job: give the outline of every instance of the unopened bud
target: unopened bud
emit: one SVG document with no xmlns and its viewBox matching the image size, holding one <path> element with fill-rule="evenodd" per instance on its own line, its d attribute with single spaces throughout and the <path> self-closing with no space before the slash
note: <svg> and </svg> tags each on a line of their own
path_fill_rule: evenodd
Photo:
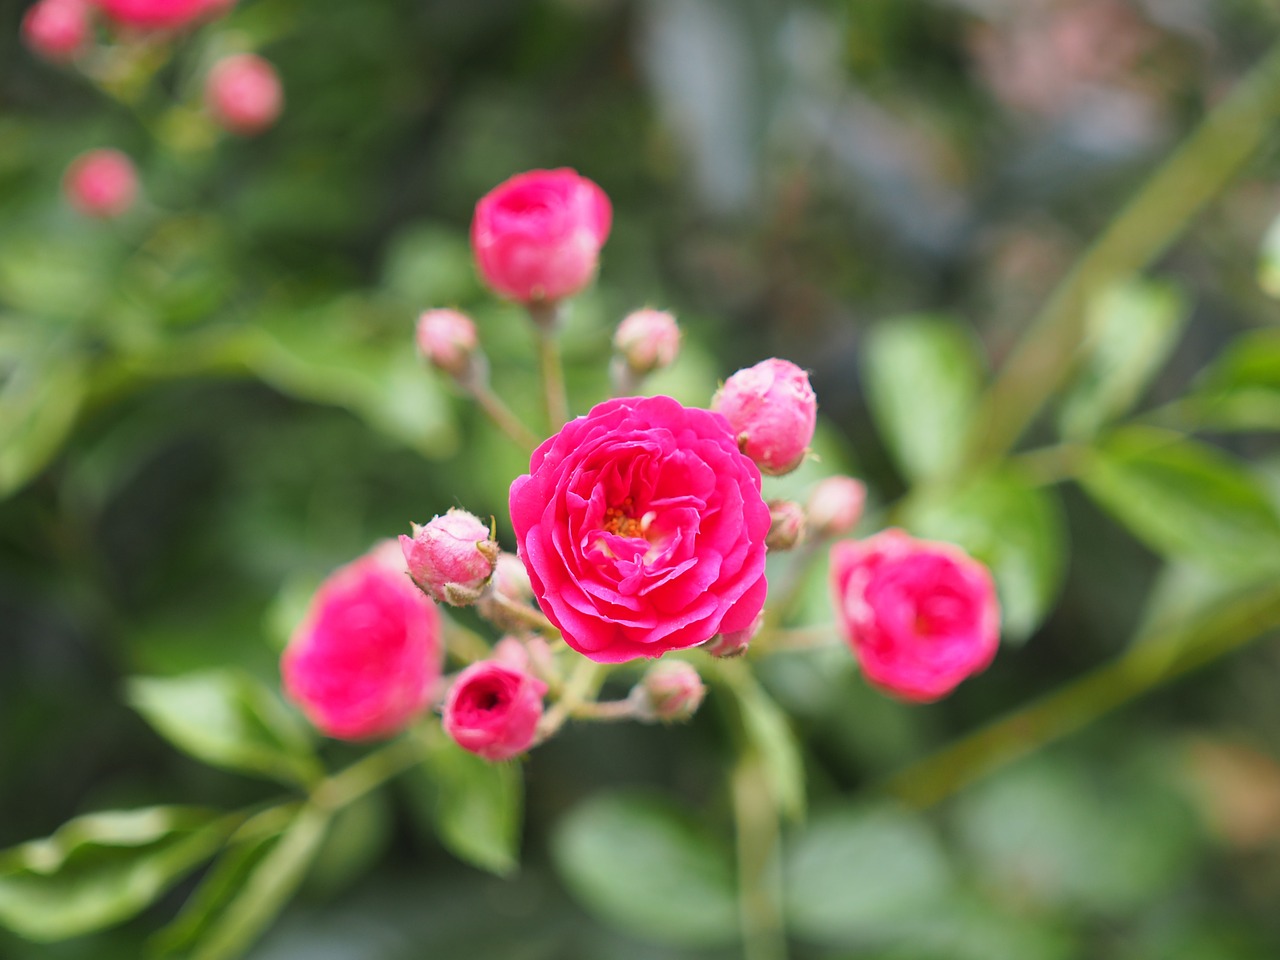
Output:
<svg viewBox="0 0 1280 960">
<path fill-rule="evenodd" d="M 764 612 L 762 611 L 747 628 L 742 630 L 718 634 L 711 639 L 704 648 L 709 655 L 722 659 L 728 659 L 743 656 L 747 651 L 750 644 L 761 630 L 764 620 Z"/>
<path fill-rule="evenodd" d="M 866 500 L 866 486 L 859 481 L 846 476 L 833 476 L 823 480 L 815 487 L 808 500 L 807 513 L 811 529 L 819 536 L 832 537 L 843 536 L 854 529 L 861 517 Z"/>
<path fill-rule="evenodd" d="M 634 373 L 642 375 L 668 367 L 674 362 L 679 352 L 680 330 L 673 315 L 668 312 L 650 309 L 642 309 L 629 314 L 618 327 L 614 339 L 615 349 Z"/>
<path fill-rule="evenodd" d="M 767 547 L 772 550 L 789 550 L 795 547 L 804 537 L 806 530 L 806 519 L 804 510 L 798 503 L 788 500 L 773 500 L 768 503 L 771 516 L 771 524 L 766 540 Z"/>
<path fill-rule="evenodd" d="M 132 207 L 138 192 L 137 175 L 132 161 L 122 152 L 112 149 L 98 149 L 83 154 L 75 159 L 67 169 L 63 182 L 65 194 L 73 207 L 85 216 L 101 219 L 109 219 L 123 214 Z"/>
<path fill-rule="evenodd" d="M 436 368 L 456 378 L 463 378 L 470 372 L 479 350 L 478 335 L 473 321 L 459 311 L 448 309 L 433 309 L 423 313 L 418 320 L 416 331 L 417 345 L 423 356 Z"/>
<path fill-rule="evenodd" d="M 268 61 L 256 55 L 245 53 L 226 57 L 218 62 L 209 73 L 205 88 L 205 100 L 210 113 L 219 126 L 231 133 L 241 136 L 250 136 L 263 132 L 275 123 L 283 108 L 284 98 L 282 85 L 275 69 Z"/>
<path fill-rule="evenodd" d="M 22 37 L 28 48 L 46 60 L 57 63 L 65 63 L 73 60 L 87 48 L 90 32 L 89 12 L 85 0 L 40 0 L 27 11 L 22 23 Z"/>
<path fill-rule="evenodd" d="M 754 461 L 763 473 L 773 475 L 787 474 L 800 465 L 812 440 L 816 424 L 816 398 L 805 371 L 789 361 L 772 358 L 734 374 L 714 396 L 711 409 L 727 419 L 743 453 Z"/>
<path fill-rule="evenodd" d="M 500 551 L 492 536 L 492 530 L 471 513 L 454 508 L 423 526 L 413 525 L 413 537 L 401 536 L 399 540 L 410 575 L 416 584 L 434 600 L 456 606 L 475 603 L 493 572 Z"/>
<path fill-rule="evenodd" d="M 706 688 L 696 669 L 684 661 L 664 660 L 649 668 L 633 695 L 636 703 L 637 717 L 644 720 L 667 723 L 687 721 L 698 709 L 706 693 Z"/>
</svg>

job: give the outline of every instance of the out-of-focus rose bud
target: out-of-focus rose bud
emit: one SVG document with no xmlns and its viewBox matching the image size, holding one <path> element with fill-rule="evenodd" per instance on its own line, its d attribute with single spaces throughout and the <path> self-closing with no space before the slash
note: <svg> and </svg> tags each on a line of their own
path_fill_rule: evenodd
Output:
<svg viewBox="0 0 1280 960">
<path fill-rule="evenodd" d="M 503 296 L 528 305 L 553 304 L 582 290 L 595 274 L 600 250 L 610 233 L 612 212 L 608 198 L 597 185 L 569 169 L 529 171 L 509 179 L 484 196 L 477 205 L 471 229 L 471 241 L 479 271 L 486 284 Z"/>
<path fill-rule="evenodd" d="M 837 617 L 868 682 L 904 700 L 930 702 L 945 696 L 966 678 L 987 668 L 999 647 L 1000 609 L 992 579 L 985 566 L 951 544 L 918 540 L 899 530 L 888 530 L 865 540 L 837 542 L 831 550 L 831 580 Z"/>
<path fill-rule="evenodd" d="M 763 625 L 764 617 L 763 610 L 748 627 L 742 630 L 719 634 L 711 639 L 704 648 L 709 655 L 722 659 L 729 659 L 745 655 L 751 643 L 759 633 Z"/>
<path fill-rule="evenodd" d="M 533 598 L 533 588 L 527 571 L 522 561 L 514 554 L 502 552 L 495 563 L 492 585 L 494 591 L 510 601 L 520 603 L 527 602 Z"/>
<path fill-rule="evenodd" d="M 180 30 L 213 19 L 226 13 L 235 5 L 235 0 L 93 0 L 110 20 L 120 26 L 142 31 Z"/>
<path fill-rule="evenodd" d="M 711 409 L 727 418 L 743 452 L 755 462 L 762 472 L 772 475 L 787 474 L 800 465 L 812 440 L 816 424 L 816 398 L 805 371 L 789 361 L 773 358 L 733 374 L 713 398 Z"/>
<path fill-rule="evenodd" d="M 505 636 L 494 645 L 491 658 L 494 661 L 512 669 L 524 672 L 530 672 L 530 657 L 528 649 L 519 639 L 513 636 Z"/>
<path fill-rule="evenodd" d="M 478 334 L 474 322 L 463 313 L 450 309 L 433 309 L 425 312 L 419 317 L 416 328 L 416 339 L 419 350 L 425 359 L 439 370 L 456 378 L 465 378 L 471 370 L 479 348 Z"/>
<path fill-rule="evenodd" d="M 644 375 L 670 366 L 678 356 L 680 341 L 680 331 L 674 316 L 669 312 L 650 309 L 642 309 L 631 313 L 619 324 L 614 339 L 614 348 L 635 374 Z"/>
<path fill-rule="evenodd" d="M 112 149 L 99 149 L 82 154 L 69 165 L 63 180 L 64 192 L 72 206 L 83 215 L 99 219 L 115 218 L 128 211 L 135 202 L 138 191 L 137 175 L 132 161 L 122 152 Z"/>
<path fill-rule="evenodd" d="M 649 668 L 633 694 L 636 712 L 639 719 L 666 723 L 686 721 L 694 715 L 705 696 L 706 688 L 696 669 L 685 661 L 663 660 Z"/>
<path fill-rule="evenodd" d="M 262 132 L 272 126 L 281 114 L 284 102 L 283 88 L 276 70 L 268 61 L 254 54 L 245 53 L 226 57 L 215 64 L 208 76 L 205 87 L 205 102 L 211 115 L 219 126 L 231 133 L 242 136 L 251 136 Z"/>
<path fill-rule="evenodd" d="M 842 536 L 852 531 L 860 519 L 865 505 L 866 486 L 858 480 L 845 476 L 832 476 L 821 481 L 813 490 L 807 503 L 807 513 L 810 529 L 820 536 L 829 537 Z"/>
<path fill-rule="evenodd" d="M 547 689 L 545 683 L 523 671 L 492 660 L 475 663 L 462 671 L 449 689 L 443 712 L 443 726 L 448 735 L 465 749 L 491 761 L 506 760 L 525 752 L 533 743 L 543 711 L 542 699 Z"/>
<path fill-rule="evenodd" d="M 806 518 L 804 510 L 798 503 L 788 500 L 773 500 L 768 503 L 771 516 L 771 524 L 766 543 L 769 549 L 783 551 L 792 549 L 804 538 L 806 531 Z"/>
<path fill-rule="evenodd" d="M 65 63 L 73 60 L 87 48 L 90 33 L 89 11 L 85 0 L 40 0 L 27 11 L 22 22 L 22 37 L 28 48 L 46 60 L 57 63 Z"/>
<path fill-rule="evenodd" d="M 389 736 L 402 730 L 428 707 L 433 688 L 440 675 L 443 652 L 439 615 L 433 603 L 409 582 L 399 557 L 378 549 L 331 574 L 317 592 L 305 620 L 294 634 L 281 659 L 284 690 L 320 731 L 335 738 L 358 739 Z"/>
<path fill-rule="evenodd" d="M 499 552 L 499 547 L 492 537 L 490 528 L 474 515 L 454 507 L 424 526 L 413 525 L 413 537 L 401 535 L 399 540 L 410 575 L 415 583 L 434 600 L 452 605 L 467 605 L 475 602 L 492 574 Z"/>
</svg>

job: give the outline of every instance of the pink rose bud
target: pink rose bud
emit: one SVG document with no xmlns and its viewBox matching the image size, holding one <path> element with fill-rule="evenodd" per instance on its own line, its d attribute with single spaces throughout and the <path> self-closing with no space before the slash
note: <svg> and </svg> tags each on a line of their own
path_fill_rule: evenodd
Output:
<svg viewBox="0 0 1280 960">
<path fill-rule="evenodd" d="M 687 721 L 695 714 L 705 695 L 706 688 L 697 670 L 685 661 L 665 660 L 657 663 L 647 671 L 637 689 L 636 700 L 639 719 L 666 723 Z"/>
<path fill-rule="evenodd" d="M 790 550 L 803 540 L 806 532 L 806 518 L 804 510 L 798 503 L 788 500 L 771 500 L 769 504 L 771 516 L 771 526 L 765 544 L 772 550 Z"/>
<path fill-rule="evenodd" d="M 419 351 L 436 368 L 455 377 L 464 377 L 469 371 L 479 347 L 478 335 L 473 321 L 459 311 L 448 309 L 435 309 L 424 312 L 419 318 L 416 329 L 416 338 Z"/>
<path fill-rule="evenodd" d="M 413 537 L 401 535 L 399 540 L 410 575 L 415 583 L 436 601 L 453 605 L 467 605 L 475 602 L 492 574 L 499 552 L 498 544 L 492 539 L 491 529 L 473 514 L 454 508 L 423 526 L 413 525 Z"/>
<path fill-rule="evenodd" d="M 838 542 L 831 550 L 831 573 L 837 617 L 868 682 L 904 700 L 927 702 L 943 698 L 966 678 L 987 668 L 999 646 L 1000 611 L 994 587 L 986 567 L 953 545 L 917 540 L 898 530 L 889 530 L 865 540 Z"/>
<path fill-rule="evenodd" d="M 729 378 L 712 400 L 712 409 L 726 418 L 743 451 L 767 474 L 778 475 L 789 473 L 800 465 L 812 440 L 816 424 L 816 397 L 803 370 L 789 361 L 773 358 L 739 371 Z"/>
<path fill-rule="evenodd" d="M 28 48 L 45 59 L 57 63 L 72 61 L 87 48 L 90 35 L 89 11 L 84 0 L 40 0 L 27 11 L 22 23 L 22 36 Z"/>
<path fill-rule="evenodd" d="M 283 108 L 283 89 L 276 70 L 268 61 L 256 55 L 248 53 L 224 57 L 210 70 L 205 87 L 205 98 L 208 110 L 216 122 L 228 132 L 242 136 L 250 136 L 263 132 L 275 123 Z"/>
<path fill-rule="evenodd" d="M 118 25 L 142 31 L 180 30 L 219 16 L 229 11 L 235 4 L 235 0 L 93 0 L 106 16 Z"/>
<path fill-rule="evenodd" d="M 492 660 L 477 662 L 462 671 L 451 686 L 444 706 L 443 725 L 446 732 L 463 748 L 490 761 L 506 760 L 525 752 L 532 746 L 543 711 L 542 699 L 547 689 L 546 684 L 525 672 Z"/>
<path fill-rule="evenodd" d="M 512 602 L 523 603 L 533 599 L 533 588 L 527 571 L 523 562 L 514 554 L 504 552 L 500 554 L 495 564 L 494 572 L 491 584 L 493 590 Z"/>
<path fill-rule="evenodd" d="M 63 187 L 68 200 L 77 211 L 86 216 L 99 219 L 114 218 L 128 211 L 136 200 L 138 189 L 137 175 L 132 161 L 122 152 L 112 149 L 99 149 L 82 154 L 71 163 L 64 176 Z"/>
<path fill-rule="evenodd" d="M 610 232 L 612 215 L 610 200 L 597 185 L 569 169 L 530 171 L 510 178 L 483 197 L 477 204 L 471 230 L 471 242 L 479 270 L 486 284 L 502 296 L 526 304 L 553 303 L 581 291 L 596 272 L 599 252 Z"/>
<path fill-rule="evenodd" d="M 435 606 L 409 582 L 401 562 L 390 563 L 386 551 L 375 551 L 334 572 L 318 589 L 304 622 L 296 630 L 280 661 L 285 692 L 319 730 L 336 739 L 363 739 L 397 734 L 428 708 L 434 685 L 440 677 L 443 653 L 440 618 Z"/>
<path fill-rule="evenodd" d="M 681 334 L 674 316 L 668 312 L 650 309 L 642 309 L 629 314 L 618 327 L 614 339 L 614 348 L 634 373 L 644 375 L 670 366 L 678 356 Z"/>
<path fill-rule="evenodd" d="M 763 610 L 746 629 L 716 635 L 704 648 L 709 655 L 722 659 L 730 659 L 745 655 L 751 643 L 759 633 L 764 623 L 764 612 Z"/>
<path fill-rule="evenodd" d="M 807 512 L 810 527 L 820 536 L 837 537 L 848 533 L 854 529 L 861 517 L 866 500 L 866 486 L 859 481 L 845 476 L 832 476 L 821 481 L 813 490 L 808 501 Z"/>
<path fill-rule="evenodd" d="M 524 643 L 514 636 L 505 636 L 494 645 L 491 658 L 495 662 L 521 672 L 530 672 L 530 657 L 529 652 Z"/>
</svg>

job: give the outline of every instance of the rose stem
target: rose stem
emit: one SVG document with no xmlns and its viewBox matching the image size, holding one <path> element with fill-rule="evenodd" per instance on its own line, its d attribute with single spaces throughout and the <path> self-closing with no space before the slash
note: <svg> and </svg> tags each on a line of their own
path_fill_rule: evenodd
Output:
<svg viewBox="0 0 1280 960">
<path fill-rule="evenodd" d="M 540 744 L 555 734 L 581 705 L 591 700 L 604 681 L 606 670 L 605 665 L 583 658 L 578 664 L 567 682 L 560 698 L 546 714 L 540 724 L 534 744 Z"/>
<path fill-rule="evenodd" d="M 498 428 L 519 446 L 527 451 L 531 451 L 537 447 L 539 441 L 536 435 L 522 422 L 487 384 L 466 384 L 467 390 L 480 408 Z"/>
<path fill-rule="evenodd" d="M 773 801 L 773 792 L 759 757 L 753 750 L 747 749 L 735 768 L 730 779 L 736 829 L 739 909 L 744 945 L 744 960 L 786 960 L 787 948 L 780 909 L 781 889 L 777 851 L 779 839 L 779 817 Z"/>
<path fill-rule="evenodd" d="M 557 432 L 569 418 L 567 396 L 563 366 L 557 337 L 560 324 L 561 311 L 559 303 L 534 302 L 529 304 L 528 311 L 537 332 L 539 363 L 544 389 L 546 411 L 551 432 Z"/>
</svg>

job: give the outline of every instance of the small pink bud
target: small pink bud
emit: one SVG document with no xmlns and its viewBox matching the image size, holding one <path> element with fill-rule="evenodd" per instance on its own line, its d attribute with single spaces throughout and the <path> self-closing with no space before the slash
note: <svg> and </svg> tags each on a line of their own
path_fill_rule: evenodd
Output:
<svg viewBox="0 0 1280 960">
<path fill-rule="evenodd" d="M 751 643 L 761 630 L 764 620 L 764 611 L 762 610 L 751 624 L 743 630 L 720 634 L 712 638 L 704 648 L 709 655 L 722 659 L 730 659 L 745 655 Z"/>
<path fill-rule="evenodd" d="M 413 537 L 401 535 L 399 540 L 410 575 L 416 584 L 435 600 L 452 605 L 467 605 L 476 601 L 493 572 L 500 548 L 492 538 L 490 528 L 469 512 L 454 508 L 423 526 L 413 525 Z"/>
<path fill-rule="evenodd" d="M 247 53 L 229 56 L 219 61 L 210 71 L 205 88 L 205 98 L 208 110 L 218 124 L 229 132 L 242 136 L 251 136 L 262 132 L 274 124 L 282 111 L 284 101 L 282 85 L 275 69 L 268 61 L 256 55 Z"/>
<path fill-rule="evenodd" d="M 86 49 L 90 33 L 89 12 L 84 0 L 40 0 L 29 9 L 22 22 L 22 36 L 28 48 L 45 59 L 57 63 L 70 62 Z"/>
<path fill-rule="evenodd" d="M 812 440 L 816 423 L 816 398 L 805 371 L 789 361 L 773 358 L 733 374 L 712 400 L 712 410 L 721 414 L 727 419 L 743 453 L 750 457 L 765 474 L 778 475 L 789 473 L 800 465 Z"/>
<path fill-rule="evenodd" d="M 644 375 L 670 366 L 678 356 L 680 341 L 680 330 L 673 315 L 668 312 L 650 309 L 642 309 L 629 314 L 618 327 L 614 339 L 615 349 L 635 374 Z"/>
<path fill-rule="evenodd" d="M 861 517 L 866 500 L 866 486 L 859 481 L 845 476 L 832 476 L 821 481 L 813 490 L 808 501 L 807 512 L 810 526 L 819 536 L 836 537 L 846 534 L 854 529 Z"/>
<path fill-rule="evenodd" d="M 770 550 L 791 550 L 804 538 L 806 531 L 806 519 L 804 510 L 798 503 L 788 500 L 773 500 L 768 503 L 771 516 L 771 525 L 766 540 L 766 544 Z"/>
<path fill-rule="evenodd" d="M 514 554 L 504 552 L 500 554 L 495 564 L 492 585 L 494 591 L 510 601 L 521 603 L 533 599 L 533 588 L 527 571 L 523 562 Z"/>
<path fill-rule="evenodd" d="M 476 328 L 472 320 L 459 311 L 448 309 L 435 309 L 424 312 L 419 318 L 416 330 L 417 345 L 422 355 L 436 368 L 455 377 L 463 377 L 468 371 L 479 346 Z"/>
<path fill-rule="evenodd" d="M 639 692 L 636 696 L 637 714 L 641 719 L 661 721 L 665 723 L 686 721 L 694 715 L 705 696 L 706 688 L 696 669 L 687 662 L 675 660 L 663 660 L 649 668 L 638 687 Z"/>
<path fill-rule="evenodd" d="M 513 636 L 505 636 L 494 645 L 491 658 L 492 660 L 509 668 L 523 672 L 530 672 L 530 657 L 528 649 L 519 639 Z"/>
<path fill-rule="evenodd" d="M 138 190 L 137 176 L 132 161 L 122 152 L 112 149 L 98 149 L 83 154 L 74 160 L 67 169 L 63 182 L 64 193 L 74 208 L 85 216 L 101 219 L 115 218 L 129 210 L 135 201 Z"/>
<path fill-rule="evenodd" d="M 489 659 L 472 665 L 460 673 L 449 690 L 443 710 L 443 726 L 448 735 L 466 750 L 492 761 L 506 760 L 525 752 L 533 743 L 543 711 L 542 699 L 547 689 L 546 684 L 525 672 Z"/>
</svg>

